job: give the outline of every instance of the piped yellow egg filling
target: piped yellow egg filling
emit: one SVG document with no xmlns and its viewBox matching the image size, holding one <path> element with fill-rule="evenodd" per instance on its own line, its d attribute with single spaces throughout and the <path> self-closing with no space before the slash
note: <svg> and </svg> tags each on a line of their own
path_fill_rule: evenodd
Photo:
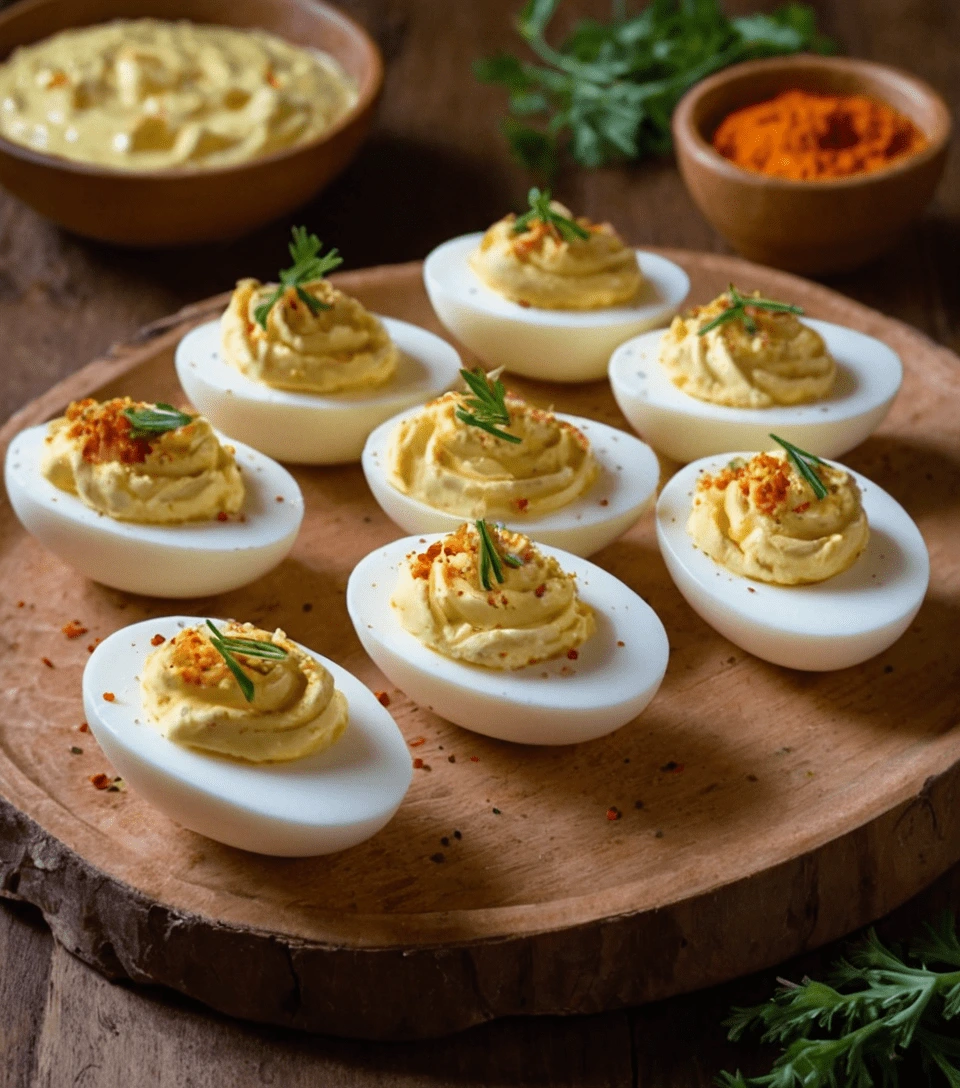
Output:
<svg viewBox="0 0 960 1088">
<path fill-rule="evenodd" d="M 759 453 L 746 462 L 734 462 L 718 474 L 702 474 L 698 479 L 686 530 L 698 548 L 732 573 L 768 583 L 791 585 L 821 582 L 850 568 L 866 547 L 870 530 L 857 484 L 848 472 L 823 463 L 812 466 L 828 494 L 819 500 L 808 482 L 799 474 L 784 453 Z"/>
<path fill-rule="evenodd" d="M 544 555 L 525 535 L 482 523 L 466 524 L 422 553 L 411 553 L 402 565 L 391 602 L 401 626 L 425 645 L 446 657 L 493 669 L 517 669 L 566 654 L 570 655 L 595 632 L 596 622 L 591 608 L 579 599 L 575 576 L 564 572 L 556 558 Z M 486 545 L 480 531 L 487 535 Z"/>
<path fill-rule="evenodd" d="M 226 639 L 227 652 L 250 684 L 245 694 L 211 630 L 203 626 L 186 628 L 170 640 L 162 641 L 146 659 L 140 681 L 143 707 L 153 724 L 169 741 L 255 763 L 298 759 L 334 744 L 348 724 L 347 698 L 336 689 L 329 670 L 287 638 L 280 628 L 271 633 L 254 626 L 231 621 L 218 629 Z M 261 657 L 263 642 L 276 649 L 274 657 Z M 251 652 L 235 648 L 247 641 Z"/>
<path fill-rule="evenodd" d="M 40 466 L 41 473 L 59 489 L 75 495 L 91 508 L 120 521 L 167 524 L 227 517 L 240 512 L 246 490 L 231 447 L 221 443 L 206 418 L 189 416 L 125 397 L 99 403 L 90 398 L 70 404 L 64 416 L 50 423 Z M 139 432 L 134 422 L 142 416 L 154 423 L 156 416 L 170 415 L 169 429 Z"/>
</svg>

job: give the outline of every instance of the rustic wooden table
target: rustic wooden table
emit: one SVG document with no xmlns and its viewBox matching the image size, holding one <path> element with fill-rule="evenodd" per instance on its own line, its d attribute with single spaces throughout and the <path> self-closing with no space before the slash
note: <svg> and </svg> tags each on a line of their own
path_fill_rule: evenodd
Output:
<svg viewBox="0 0 960 1088">
<path fill-rule="evenodd" d="M 645 1008 L 589 1018 L 502 1021 L 433 1043 L 371 1044 L 312 1037 L 232 1022 L 175 995 L 108 984 L 54 942 L 38 914 L 21 905 L 0 906 L 0 1088 L 116 1085 L 421 1085 L 707 1086 L 722 1067 L 760 1073 L 769 1059 L 752 1045 L 728 1045 L 719 1022 L 731 1005 L 758 1002 L 770 992 L 776 974 L 793 977 L 820 973 L 838 952 L 827 948 L 761 976 Z M 474 83 L 467 69 L 472 58 L 513 43 L 510 25 L 518 0 L 449 3 L 445 0 L 340 0 L 376 34 L 388 62 L 386 89 L 375 134 L 351 169 L 300 218 L 345 254 L 347 268 L 419 258 L 446 237 L 481 227 L 522 201 L 529 179 L 511 161 L 496 130 L 503 97 Z M 174 253 L 124 252 L 67 236 L 0 192 L 0 327 L 5 359 L 0 375 L 0 415 L 4 416 L 148 321 L 230 286 L 241 273 L 270 277 L 283 250 L 288 224 L 277 224 L 239 242 Z M 960 284 L 955 262 L 960 232 L 960 160 L 954 156 L 934 208 L 898 249 L 866 270 L 830 281 L 831 286 L 914 325 L 954 349 L 960 348 Z M 824 26 L 853 54 L 899 64 L 929 79 L 956 109 L 960 104 L 960 5 L 948 0 L 815 0 Z M 672 161 L 564 176 L 558 193 L 588 215 L 611 218 L 633 242 L 723 251 L 724 246 L 690 204 Z M 883 932 L 896 935 L 948 904 L 960 905 L 960 866 L 880 925 Z M 602 4 L 566 0 L 570 10 L 603 12 Z M 736 0 L 731 11 L 767 6 L 758 0 Z"/>
</svg>

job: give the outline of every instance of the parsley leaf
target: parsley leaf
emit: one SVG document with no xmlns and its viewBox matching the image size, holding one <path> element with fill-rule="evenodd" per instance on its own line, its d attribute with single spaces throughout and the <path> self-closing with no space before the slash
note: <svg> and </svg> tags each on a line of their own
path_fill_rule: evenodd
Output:
<svg viewBox="0 0 960 1088">
<path fill-rule="evenodd" d="M 320 279 L 344 262 L 336 248 L 321 256 L 322 243 L 316 235 L 307 233 L 306 227 L 292 227 L 292 240 L 288 247 L 294 265 L 279 272 L 279 284 L 270 297 L 254 309 L 254 319 L 265 330 L 270 311 L 289 287 L 295 288 L 298 297 L 314 315 L 330 307 L 304 290 L 303 285 Z"/>
<path fill-rule="evenodd" d="M 809 51 L 824 53 L 835 51 L 833 43 L 817 32 L 814 11 L 805 4 L 788 3 L 771 13 L 728 19 L 717 0 L 654 0 L 637 14 L 626 14 L 626 3 L 616 3 L 610 23 L 582 19 L 557 47 L 550 44 L 545 36 L 562 0 L 529 0 L 517 16 L 517 31 L 540 63 L 532 63 L 504 53 L 478 61 L 473 70 L 480 81 L 501 86 L 508 92 L 508 116 L 502 127 L 514 154 L 527 167 L 547 176 L 555 171 L 564 148 L 582 165 L 595 168 L 614 161 L 639 159 L 668 152 L 672 144 L 669 121 L 678 99 L 696 82 L 725 67 L 744 60 Z"/>
</svg>

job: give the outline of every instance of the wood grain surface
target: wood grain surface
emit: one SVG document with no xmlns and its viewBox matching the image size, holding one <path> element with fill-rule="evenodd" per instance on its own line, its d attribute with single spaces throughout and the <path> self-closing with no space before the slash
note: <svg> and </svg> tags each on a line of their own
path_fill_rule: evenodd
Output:
<svg viewBox="0 0 960 1088">
<path fill-rule="evenodd" d="M 24 907 L 0 908 L 0 1085 L 236 1084 L 413 1085 L 580 1085 L 707 1086 L 720 1067 L 761 1071 L 765 1059 L 753 1044 L 727 1045 L 718 1022 L 731 1004 L 754 1001 L 768 994 L 775 974 L 821 973 L 835 947 L 733 985 L 623 1013 L 567 1020 L 545 1019 L 500 1022 L 433 1044 L 374 1045 L 332 1041 L 244 1025 L 204 1012 L 188 1000 L 109 985 L 54 943 L 34 912 Z M 473 85 L 466 66 L 478 54 L 514 43 L 509 21 L 517 4 L 504 0 L 452 5 L 446 0 L 354 0 L 343 4 L 375 33 L 388 59 L 387 87 L 376 135 L 351 169 L 303 218 L 344 252 L 351 267 L 418 258 L 440 239 L 483 225 L 522 200 L 529 179 L 511 163 L 495 130 L 503 102 L 498 92 Z M 60 233 L 0 193 L 0 325 L 5 355 L 0 377 L 0 412 L 9 413 L 144 324 L 196 299 L 230 287 L 239 274 L 270 275 L 289 225 L 278 224 L 238 243 L 177 254 L 129 253 L 83 243 Z M 960 281 L 954 272 L 960 228 L 960 167 L 955 153 L 932 211 L 898 249 L 868 268 L 830 283 L 851 296 L 912 324 L 955 350 L 960 344 Z M 955 109 L 960 101 L 960 8 L 943 0 L 818 0 L 822 21 L 848 52 L 906 66 L 934 84 Z M 633 242 L 723 251 L 723 247 L 695 211 L 670 161 L 589 173 L 568 173 L 557 187 L 561 195 L 591 215 L 611 217 Z M 931 891 L 892 917 L 882 928 L 896 934 L 946 904 L 960 905 L 960 876 L 955 869 Z M 607 4 L 567 0 L 571 10 L 603 13 Z M 738 0 L 727 8 L 744 11 L 773 4 Z"/>
<path fill-rule="evenodd" d="M 437 1036 L 505 1015 L 597 1012 L 701 988 L 838 937 L 903 902 L 960 858 L 960 695 L 955 684 L 960 602 L 960 472 L 953 405 L 960 399 L 960 360 L 915 331 L 824 288 L 729 257 L 665 250 L 689 273 L 693 302 L 710 300 L 730 282 L 802 305 L 808 314 L 877 335 L 905 359 L 904 385 L 886 422 L 847 462 L 904 502 L 926 539 L 933 570 L 928 598 L 910 629 L 891 650 L 853 669 L 810 675 L 769 666 L 732 646 L 693 614 L 669 579 L 656 547 L 651 516 L 592 558 L 653 605 L 670 636 L 671 662 L 656 701 L 635 723 L 590 744 L 558 749 L 521 747 L 464 732 L 411 702 L 375 669 L 355 638 L 342 598 L 347 576 L 364 555 L 399 535 L 365 488 L 358 466 L 292 469 L 305 495 L 306 517 L 293 552 L 275 571 L 242 590 L 182 606 L 190 614 L 231 615 L 278 627 L 345 666 L 372 690 L 387 690 L 393 715 L 422 763 L 407 798 L 386 830 L 352 850 L 326 858 L 272 859 L 221 846 L 183 829 L 131 793 L 105 794 L 90 787 L 90 775 L 113 772 L 90 736 L 80 733 L 79 679 L 93 640 L 148 617 L 170 614 L 171 602 L 134 597 L 87 582 L 37 544 L 0 503 L 0 583 L 18 586 L 0 614 L 8 645 L 0 664 L 0 690 L 7 690 L 0 770 L 0 888 L 40 906 L 59 941 L 109 976 L 165 983 L 233 1015 L 352 1037 L 405 1039 Z M 172 362 L 183 324 L 81 371 L 30 404 L 0 431 L 0 456 L 16 430 L 58 414 L 70 399 L 119 395 L 183 403 Z M 431 311 L 417 262 L 343 274 L 335 280 L 372 310 L 442 331 Z M 532 403 L 624 426 L 607 382 L 567 387 L 510 379 Z M 78 619 L 88 633 L 71 640 L 60 629 Z"/>
</svg>

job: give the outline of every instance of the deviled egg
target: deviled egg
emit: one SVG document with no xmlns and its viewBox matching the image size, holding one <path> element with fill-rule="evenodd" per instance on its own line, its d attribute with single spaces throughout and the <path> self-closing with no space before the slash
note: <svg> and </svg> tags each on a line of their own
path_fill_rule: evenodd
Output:
<svg viewBox="0 0 960 1088">
<path fill-rule="evenodd" d="M 638 595 L 607 572 L 571 554 L 533 544 L 527 536 L 490 525 L 481 519 L 448 535 L 404 538 L 370 554 L 355 567 L 347 586 L 347 606 L 361 643 L 384 674 L 418 703 L 461 726 L 489 736 L 522 743 L 553 745 L 583 742 L 612 732 L 638 716 L 653 698 L 664 676 L 669 650 L 665 631 L 657 615 Z"/>
<path fill-rule="evenodd" d="M 838 456 L 864 441 L 883 421 L 902 383 L 902 365 L 896 353 L 882 342 L 855 330 L 822 321 L 802 318 L 801 307 L 742 293 L 732 287 L 708 305 L 675 318 L 669 330 L 645 333 L 619 346 L 610 360 L 609 377 L 619 406 L 635 430 L 661 452 L 678 461 L 687 461 L 737 448 L 762 448 L 771 430 L 823 457 Z"/>
<path fill-rule="evenodd" d="M 72 403 L 62 418 L 22 431 L 9 444 L 5 464 L 5 482 L 11 504 L 23 526 L 47 548 L 91 579 L 125 591 L 163 597 L 196 597 L 226 592 L 256 580 L 283 560 L 292 547 L 303 517 L 303 500 L 297 483 L 284 468 L 248 446 L 224 444 L 206 419 L 181 412 L 171 406 L 116 398 L 100 403 L 90 399 Z"/>
<path fill-rule="evenodd" d="M 699 460 L 683 468 L 663 488 L 657 506 L 657 533 L 662 555 L 675 584 L 695 611 L 725 637 L 758 657 L 782 666 L 824 672 L 854 665 L 884 651 L 902 635 L 922 604 L 929 580 L 929 561 L 923 539 L 907 512 L 876 484 L 837 464 L 821 460 L 783 440 L 776 452 L 729 454 Z"/>
<path fill-rule="evenodd" d="M 372 693 L 345 669 L 287 638 L 282 629 L 269 632 L 249 624 L 174 616 L 144 621 L 119 630 L 98 645 L 83 672 L 83 699 L 87 720 L 100 746 L 131 789 L 183 826 L 227 845 L 276 856 L 310 856 L 344 850 L 372 836 L 391 819 L 408 789 L 412 773 L 408 749 L 394 721 Z"/>
<path fill-rule="evenodd" d="M 370 489 L 387 515 L 408 532 L 452 531 L 466 518 L 488 518 L 516 523 L 533 539 L 584 556 L 600 550 L 628 530 L 652 503 L 659 477 L 658 458 L 648 446 L 624 432 L 595 421 L 542 410 L 507 392 L 495 373 L 486 377 L 480 369 L 461 372 L 469 387 L 466 393 L 449 392 L 433 402 L 401 414 L 373 431 L 363 451 L 362 464 Z"/>
<path fill-rule="evenodd" d="M 690 282 L 682 268 L 661 256 L 627 247 L 610 224 L 598 224 L 572 213 L 538 189 L 529 190 L 530 209 L 521 216 L 509 214 L 484 233 L 469 234 L 444 243 L 429 254 L 424 265 L 425 285 L 432 304 L 442 324 L 491 368 L 503 367 L 516 373 L 543 380 L 567 382 L 593 381 L 605 376 L 610 354 L 619 344 L 645 330 L 665 323 L 685 301 Z"/>
<path fill-rule="evenodd" d="M 191 401 L 223 432 L 283 462 L 325 464 L 357 461 L 370 430 L 390 416 L 453 386 L 462 362 L 453 346 L 423 328 L 396 319 L 377 316 L 325 279 L 325 273 L 341 263 L 335 250 L 321 258 L 319 239 L 296 227 L 290 250 L 294 265 L 280 273 L 280 284 L 264 284 L 249 278 L 239 282 L 221 319 L 197 327 L 183 338 L 176 351 L 177 376 Z"/>
</svg>

